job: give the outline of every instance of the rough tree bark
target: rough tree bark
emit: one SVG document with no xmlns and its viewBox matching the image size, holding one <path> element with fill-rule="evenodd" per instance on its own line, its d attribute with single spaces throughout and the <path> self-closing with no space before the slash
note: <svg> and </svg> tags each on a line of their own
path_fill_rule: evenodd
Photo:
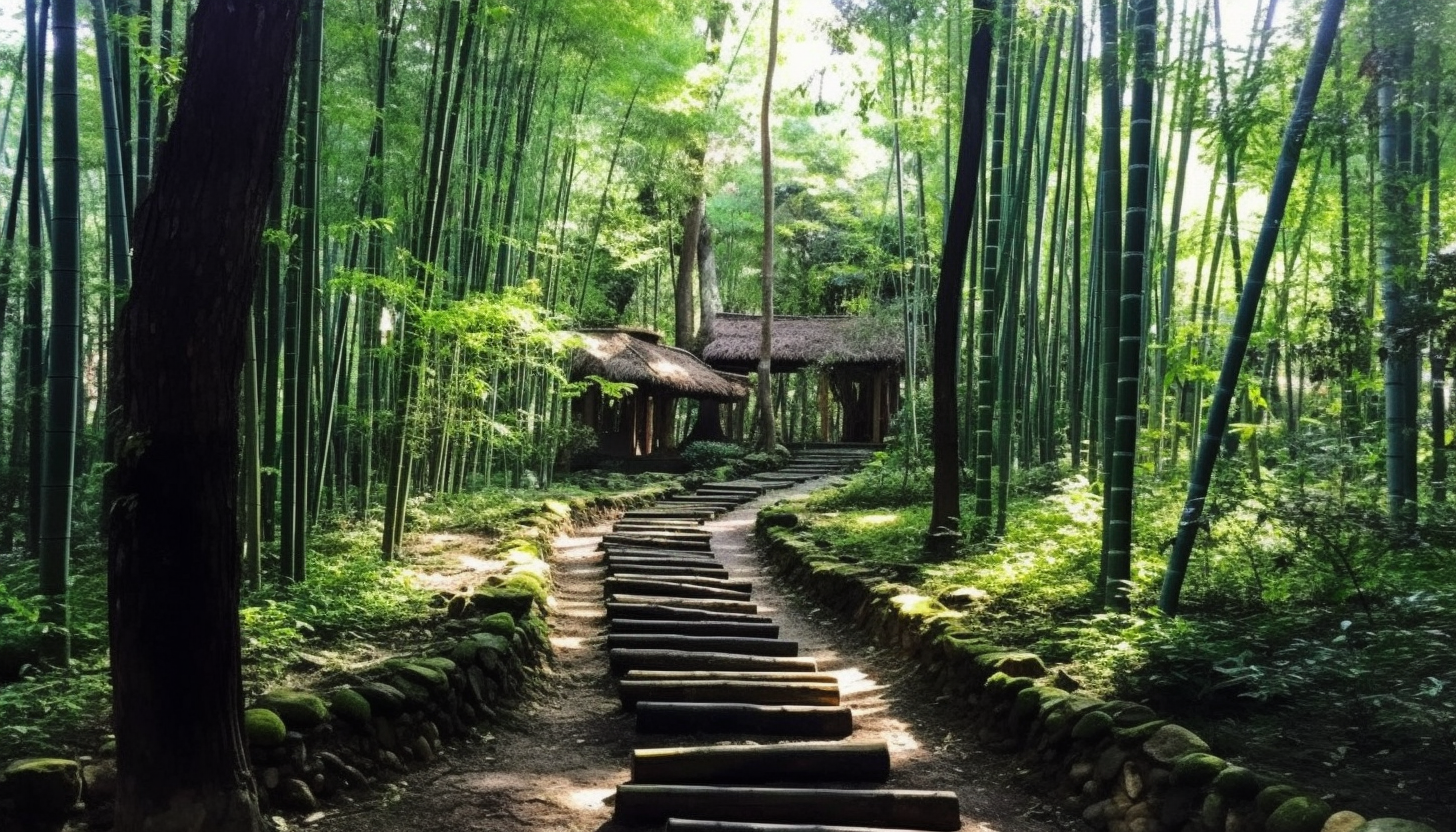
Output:
<svg viewBox="0 0 1456 832">
<path fill-rule="evenodd" d="M 267 202 L 273 189 L 298 20 L 297 0 L 202 0 L 192 20 L 185 77 L 169 139 L 164 145 L 149 199 L 140 206 L 135 229 L 134 285 L 119 322 L 113 382 L 119 385 L 119 455 L 111 475 L 117 499 L 109 511 L 110 642 L 119 774 L 115 821 L 118 832 L 255 832 L 262 827 L 240 730 L 239 575 L 237 504 L 239 377 Z"/>
</svg>

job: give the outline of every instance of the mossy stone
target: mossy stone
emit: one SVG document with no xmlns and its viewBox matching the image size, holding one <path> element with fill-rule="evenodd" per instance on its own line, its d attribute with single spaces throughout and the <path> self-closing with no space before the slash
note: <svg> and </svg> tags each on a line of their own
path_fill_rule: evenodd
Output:
<svg viewBox="0 0 1456 832">
<path fill-rule="evenodd" d="M 406 680 L 421 685 L 430 690 L 447 690 L 449 686 L 449 680 L 445 673 L 416 660 L 391 662 L 388 666 Z"/>
<path fill-rule="evenodd" d="M 1353 811 L 1346 810 L 1337 812 L 1326 820 L 1320 832 L 1354 832 L 1367 821 L 1365 817 Z"/>
<path fill-rule="evenodd" d="M 361 695 L 370 705 L 375 714 L 390 718 L 400 715 L 404 710 L 407 704 L 406 696 L 400 689 L 384 682 L 374 681 L 355 686 L 353 690 Z"/>
<path fill-rule="evenodd" d="M 413 681 L 401 673 L 397 673 L 389 679 L 389 683 L 403 694 L 407 706 L 423 707 L 429 704 L 431 698 L 429 689 L 424 686 Z"/>
<path fill-rule="evenodd" d="M 283 720 L 274 711 L 264 708 L 255 708 L 244 711 L 244 734 L 250 744 L 261 747 L 274 747 L 283 743 L 288 729 Z"/>
<path fill-rule="evenodd" d="M 1045 663 L 1035 654 L 1017 651 L 985 653 L 975 656 L 974 661 L 976 668 L 986 677 L 998 672 L 1014 677 L 1039 678 L 1046 673 Z"/>
<path fill-rule="evenodd" d="M 1155 721 L 1159 718 L 1156 712 L 1144 705 L 1120 700 L 1113 700 L 1103 704 L 1100 708 L 1112 716 L 1117 727 L 1133 727 Z"/>
<path fill-rule="evenodd" d="M 508 639 L 514 634 L 516 625 L 516 617 L 502 612 L 485 617 L 480 624 L 480 633 Z"/>
<path fill-rule="evenodd" d="M 428 656 L 412 660 L 412 664 L 431 668 L 444 674 L 448 679 L 458 672 L 458 664 L 451 659 L 445 656 Z"/>
<path fill-rule="evenodd" d="M 1113 735 L 1118 744 L 1127 747 L 1144 743 L 1168 723 L 1163 720 L 1156 720 L 1129 727 L 1114 728 Z"/>
<path fill-rule="evenodd" d="M 1216 756 L 1201 752 L 1194 752 L 1180 757 L 1174 762 L 1171 773 L 1172 782 L 1176 785 L 1202 786 L 1212 782 L 1217 775 L 1229 766 L 1228 762 Z"/>
<path fill-rule="evenodd" d="M 536 600 L 535 594 L 529 590 L 501 586 L 481 589 L 472 595 L 465 615 L 471 614 L 488 617 L 497 613 L 508 613 L 514 618 L 522 617 L 530 611 Z"/>
<path fill-rule="evenodd" d="M 1036 681 L 1027 677 L 1013 677 L 999 672 L 992 675 L 985 684 L 986 693 L 1002 696 L 1014 696 L 1021 691 L 1033 686 Z"/>
<path fill-rule="evenodd" d="M 1301 791 L 1293 786 L 1285 784 L 1275 784 L 1261 790 L 1254 801 L 1259 812 L 1267 816 L 1271 814 L 1286 802 L 1302 795 Z"/>
<path fill-rule="evenodd" d="M 1357 828 L 1355 832 L 1436 832 L 1433 828 L 1425 824 L 1414 821 L 1396 818 L 1379 818 L 1369 820 Z"/>
<path fill-rule="evenodd" d="M 1253 798 L 1260 790 L 1261 785 L 1259 776 L 1247 768 L 1236 766 L 1230 766 L 1217 773 L 1212 782 L 1212 787 L 1214 791 L 1229 798 L 1239 800 Z"/>
<path fill-rule="evenodd" d="M 529 593 L 534 600 L 543 604 L 547 601 L 548 594 L 546 585 L 541 578 L 527 571 L 514 571 L 497 583 L 500 588 L 511 591 Z M 530 611 L 528 606 L 526 611 Z"/>
<path fill-rule="evenodd" d="M 1097 741 L 1112 731 L 1114 722 L 1112 717 L 1104 711 L 1095 710 L 1083 714 L 1073 727 L 1071 736 L 1074 740 L 1087 741 Z"/>
<path fill-rule="evenodd" d="M 76 761 L 59 758 L 29 758 L 13 761 L 0 771 L 0 797 L 13 802 L 19 815 L 36 819 L 54 820 L 64 817 L 81 797 L 82 781 L 80 766 Z"/>
<path fill-rule="evenodd" d="M 1168 724 L 1157 730 L 1143 745 L 1143 751 L 1151 758 L 1161 763 L 1168 764 L 1189 753 L 1201 752 L 1205 753 L 1210 750 L 1206 742 L 1191 731 L 1177 724 Z"/>
<path fill-rule="evenodd" d="M 1028 719 L 1038 714 L 1049 705 L 1066 698 L 1069 694 L 1056 688 L 1032 686 L 1022 690 L 1017 695 L 1013 707 L 1013 715 L 1020 719 Z"/>
<path fill-rule="evenodd" d="M 372 709 L 369 702 L 359 693 L 346 687 L 330 692 L 329 699 L 329 706 L 332 712 L 337 716 L 352 724 L 359 725 L 367 724 L 372 719 Z"/>
<path fill-rule="evenodd" d="M 1305 796 L 1298 796 L 1284 802 L 1267 818 L 1265 825 L 1266 832 L 1320 832 L 1325 822 L 1333 813 L 1332 807 L 1321 799 Z"/>
<path fill-rule="evenodd" d="M 327 704 L 321 697 L 307 692 L 281 689 L 267 692 L 257 700 L 254 707 L 270 709 L 281 718 L 289 730 L 306 732 L 328 720 L 329 713 Z"/>
</svg>

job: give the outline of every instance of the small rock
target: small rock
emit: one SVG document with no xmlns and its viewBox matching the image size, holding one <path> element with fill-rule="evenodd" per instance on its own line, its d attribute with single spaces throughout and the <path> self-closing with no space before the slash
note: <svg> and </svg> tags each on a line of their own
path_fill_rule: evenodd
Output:
<svg viewBox="0 0 1456 832">
<path fill-rule="evenodd" d="M 111 759 L 105 759 L 83 767 L 84 794 L 88 806 L 109 802 L 115 797 L 117 785 L 116 762 Z"/>
<path fill-rule="evenodd" d="M 1320 832 L 1352 832 L 1366 822 L 1365 818 L 1357 813 L 1347 810 L 1337 812 L 1327 819 Z"/>
<path fill-rule="evenodd" d="M 380 752 L 380 762 L 388 769 L 397 773 L 403 774 L 408 772 L 408 768 L 399 757 L 392 751 L 385 750 Z"/>
<path fill-rule="evenodd" d="M 390 720 L 383 717 L 375 717 L 374 724 L 375 734 L 380 747 L 388 751 L 396 751 L 399 746 L 398 736 L 393 724 Z"/>
<path fill-rule="evenodd" d="M 1396 818 L 1380 818 L 1367 821 L 1356 829 L 1356 832 L 1436 832 L 1433 828 L 1425 824 L 1413 821 Z"/>
<path fill-rule="evenodd" d="M 1168 765 L 1178 758 L 1190 753 L 1210 751 L 1209 746 L 1197 735 L 1185 728 L 1174 724 L 1161 726 L 1143 745 L 1143 751 L 1157 761 Z"/>
<path fill-rule="evenodd" d="M 57 820 L 68 814 L 80 797 L 82 790 L 82 779 L 80 767 L 76 761 L 58 758 L 28 758 L 14 761 L 0 770 L 0 800 L 12 801 L 18 814 L 40 820 Z"/>
<path fill-rule="evenodd" d="M 1136 800 L 1142 795 L 1144 787 L 1143 779 L 1132 762 L 1126 762 L 1122 769 L 1122 779 L 1123 791 L 1129 798 Z"/>
<path fill-rule="evenodd" d="M 1058 688 L 1070 692 L 1074 692 L 1082 687 L 1082 683 L 1065 672 L 1065 670 L 1058 669 L 1054 677 L 1053 685 Z"/>
<path fill-rule="evenodd" d="M 305 825 L 312 825 L 322 820 L 326 817 L 326 813 L 319 811 L 311 814 L 304 818 L 302 822 Z"/>
<path fill-rule="evenodd" d="M 433 761 L 435 757 L 434 751 L 429 741 L 423 736 L 418 736 L 411 742 L 410 748 L 416 758 L 422 762 L 427 764 Z"/>
<path fill-rule="evenodd" d="M 255 746 L 267 748 L 276 747 L 284 742 L 287 732 L 286 724 L 276 713 L 268 709 L 256 708 L 244 711 L 244 734 L 249 743 Z"/>
<path fill-rule="evenodd" d="M 308 785 L 301 780 L 289 778 L 282 780 L 275 796 L 278 805 L 294 811 L 310 813 L 318 810 L 317 799 Z"/>
<path fill-rule="evenodd" d="M 1325 822 L 1333 813 L 1331 807 L 1325 802 L 1314 797 L 1298 796 L 1284 802 L 1268 817 L 1265 823 L 1266 832 L 1320 832 Z"/>
<path fill-rule="evenodd" d="M 264 769 L 262 775 L 263 785 L 270 790 L 277 788 L 281 780 L 280 770 L 275 767 L 269 767 Z"/>
<path fill-rule="evenodd" d="M 329 715 L 328 706 L 320 697 L 308 692 L 288 690 L 276 690 L 267 692 L 257 700 L 255 707 L 269 710 L 277 714 L 291 731 L 307 731 L 326 721 Z"/>
</svg>

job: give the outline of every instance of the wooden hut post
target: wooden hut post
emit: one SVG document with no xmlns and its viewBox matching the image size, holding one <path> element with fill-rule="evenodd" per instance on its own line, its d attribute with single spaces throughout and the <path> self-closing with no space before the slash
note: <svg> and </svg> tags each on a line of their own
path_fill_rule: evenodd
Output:
<svg viewBox="0 0 1456 832">
<path fill-rule="evenodd" d="M 819 424 L 819 441 L 828 443 L 830 434 L 829 392 L 827 378 L 822 370 L 818 375 L 818 402 Z"/>
</svg>

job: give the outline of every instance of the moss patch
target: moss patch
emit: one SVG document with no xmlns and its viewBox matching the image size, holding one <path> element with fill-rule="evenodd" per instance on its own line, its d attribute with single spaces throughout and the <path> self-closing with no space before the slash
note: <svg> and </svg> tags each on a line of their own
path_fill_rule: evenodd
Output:
<svg viewBox="0 0 1456 832">
<path fill-rule="evenodd" d="M 255 708 L 244 711 L 244 724 L 245 736 L 249 743 L 262 747 L 275 747 L 284 741 L 287 729 L 281 718 L 271 710 L 260 708 Z"/>
</svg>

